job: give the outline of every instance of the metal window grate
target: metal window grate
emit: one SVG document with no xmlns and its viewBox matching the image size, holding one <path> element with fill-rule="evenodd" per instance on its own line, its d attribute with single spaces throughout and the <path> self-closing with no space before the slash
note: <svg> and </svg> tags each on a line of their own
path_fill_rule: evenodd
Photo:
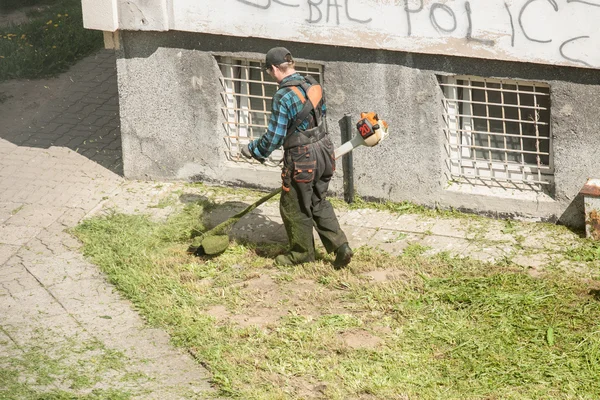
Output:
<svg viewBox="0 0 600 400">
<path fill-rule="evenodd" d="M 222 109 L 225 120 L 225 138 L 227 146 L 227 158 L 233 161 L 248 162 L 240 153 L 240 149 L 250 141 L 261 136 L 266 130 L 271 113 L 271 100 L 279 85 L 263 70 L 261 61 L 227 57 L 217 57 L 217 62 L 221 71 L 221 83 L 223 87 L 222 98 L 224 104 Z M 296 62 L 295 69 L 303 75 L 311 74 L 318 82 L 322 83 L 322 66 L 308 63 Z M 274 160 L 282 159 L 283 155 L 281 150 L 275 150 L 270 157 Z"/>
<path fill-rule="evenodd" d="M 473 184 L 494 185 L 505 187 L 506 182 L 517 188 L 538 190 L 553 183 L 553 173 L 552 140 L 550 132 L 550 95 L 549 86 L 543 83 L 481 78 L 469 76 L 440 77 L 440 85 L 444 94 L 443 103 L 448 169 L 452 180 Z"/>
</svg>

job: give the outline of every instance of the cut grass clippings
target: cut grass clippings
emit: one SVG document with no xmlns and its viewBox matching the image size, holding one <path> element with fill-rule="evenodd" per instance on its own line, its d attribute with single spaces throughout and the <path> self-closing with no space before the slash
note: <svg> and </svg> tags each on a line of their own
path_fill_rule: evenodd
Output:
<svg viewBox="0 0 600 400">
<path fill-rule="evenodd" d="M 31 14 L 29 22 L 20 25 L 8 27 L 0 27 L 0 82 L 11 79 L 33 79 L 54 76 L 65 71 L 79 60 L 102 48 L 103 44 L 102 32 L 85 29 L 83 26 L 81 4 L 80 0 L 60 0 L 49 3 L 47 7 L 42 7 L 40 11 Z"/>
<path fill-rule="evenodd" d="M 600 399 L 600 303 L 589 291 L 600 286 L 598 281 L 580 281 L 575 276 L 549 272 L 539 277 L 528 276 L 521 268 L 508 264 L 495 265 L 441 255 L 425 258 L 416 247 L 397 258 L 369 248 L 360 248 L 348 269 L 337 271 L 331 268 L 329 255 L 314 263 L 292 268 L 274 267 L 272 259 L 282 248 L 237 244 L 216 258 L 196 258 L 185 253 L 191 237 L 206 229 L 200 224 L 204 208 L 197 202 L 165 222 L 153 222 L 149 217 L 117 214 L 85 220 L 74 232 L 82 240 L 85 255 L 105 272 L 111 281 L 132 301 L 150 324 L 168 330 L 175 344 L 192 352 L 201 364 L 207 366 L 221 395 L 244 399 L 522 399 L 526 398 L 579 399 Z"/>
<path fill-rule="evenodd" d="M 65 343 L 49 344 L 35 335 L 25 348 L 11 356 L 0 354 L 0 399 L 39 400 L 127 400 L 133 397 L 134 393 L 143 395 L 141 390 L 125 390 L 118 386 L 134 387 L 150 379 L 142 374 L 126 374 L 125 371 L 130 368 L 130 361 L 120 352 L 108 349 L 102 344 L 94 340 L 79 342 L 69 338 Z M 108 380 L 112 380 L 110 387 L 104 383 Z M 115 381 L 115 374 L 121 378 Z"/>
</svg>

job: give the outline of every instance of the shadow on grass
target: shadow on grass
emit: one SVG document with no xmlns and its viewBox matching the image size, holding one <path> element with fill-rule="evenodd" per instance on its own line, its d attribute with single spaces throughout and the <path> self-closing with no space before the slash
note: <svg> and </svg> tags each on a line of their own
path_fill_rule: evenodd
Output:
<svg viewBox="0 0 600 400">
<path fill-rule="evenodd" d="M 600 290 L 598 289 L 593 289 L 589 291 L 589 295 L 593 297 L 596 301 L 600 301 Z"/>
<path fill-rule="evenodd" d="M 229 235 L 230 239 L 250 247 L 255 247 L 262 244 L 281 246 L 287 244 L 287 236 L 284 226 L 280 221 L 279 215 L 269 214 L 259 207 L 248 214 L 244 216 L 230 228 L 223 232 Z M 233 217 L 240 212 L 247 208 L 252 204 L 239 201 L 229 201 L 222 203 L 217 203 L 205 196 L 192 193 L 184 193 L 179 196 L 179 201 L 185 205 L 197 204 L 202 205 L 204 212 L 202 218 L 202 223 L 205 228 L 204 233 Z M 267 254 L 273 254 L 271 249 L 263 252 L 257 247 L 257 252 Z M 281 248 L 275 254 L 282 252 Z"/>
</svg>

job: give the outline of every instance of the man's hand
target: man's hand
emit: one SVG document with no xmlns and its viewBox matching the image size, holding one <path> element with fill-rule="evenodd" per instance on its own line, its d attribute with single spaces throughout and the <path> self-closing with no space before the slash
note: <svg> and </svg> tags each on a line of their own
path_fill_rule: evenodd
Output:
<svg viewBox="0 0 600 400">
<path fill-rule="evenodd" d="M 251 151 L 249 147 L 249 145 L 246 145 L 241 148 L 241 153 L 246 159 L 250 159 L 253 158 L 262 163 L 266 162 L 264 158 L 260 158 L 256 156 L 255 156 L 254 152 Z"/>
<path fill-rule="evenodd" d="M 249 146 L 250 145 L 246 145 L 241 148 L 241 153 L 246 159 L 250 159 L 253 158 L 252 152 L 250 151 Z"/>
</svg>

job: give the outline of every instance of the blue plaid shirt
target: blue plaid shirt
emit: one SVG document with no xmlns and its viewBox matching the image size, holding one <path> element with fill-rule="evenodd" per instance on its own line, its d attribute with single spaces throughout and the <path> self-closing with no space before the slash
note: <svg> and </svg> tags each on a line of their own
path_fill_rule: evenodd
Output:
<svg viewBox="0 0 600 400">
<path fill-rule="evenodd" d="M 249 148 L 252 153 L 259 158 L 267 158 L 273 151 L 282 146 L 289 126 L 295 121 L 297 115 L 303 106 L 301 100 L 293 91 L 289 86 L 278 90 L 273 97 L 271 114 L 266 133 L 259 138 L 249 143 Z M 303 80 L 304 78 L 299 73 L 295 73 L 281 80 L 280 85 L 293 80 Z M 296 131 L 304 131 L 308 126 L 308 118 L 300 124 Z M 325 112 L 325 105 L 323 101 L 323 119 Z M 306 96 L 306 94 L 302 88 L 298 87 L 302 93 Z"/>
</svg>

